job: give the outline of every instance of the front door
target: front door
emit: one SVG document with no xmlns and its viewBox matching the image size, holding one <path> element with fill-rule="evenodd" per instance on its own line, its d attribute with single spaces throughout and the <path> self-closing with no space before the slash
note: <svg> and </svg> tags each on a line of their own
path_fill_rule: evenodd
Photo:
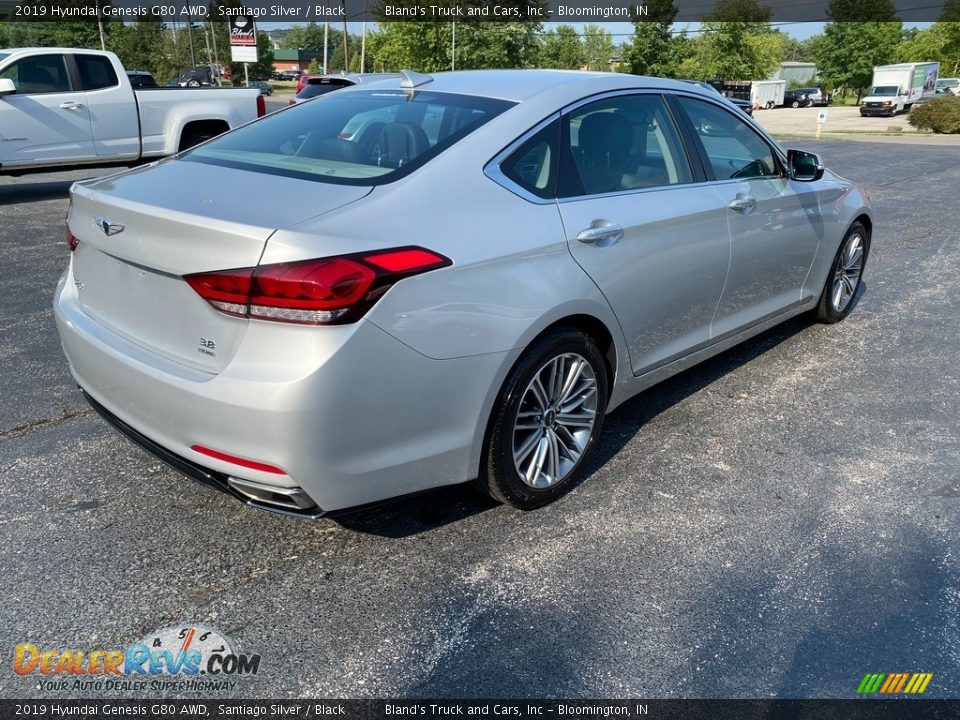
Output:
<svg viewBox="0 0 960 720">
<path fill-rule="evenodd" d="M 64 56 L 60 54 L 45 54 L 26 57 L 7 64 L 0 72 L 0 78 L 12 79 L 18 91 L 14 94 L 0 97 L 0 166 L 11 167 L 67 163 L 95 159 L 90 118 L 85 96 L 81 89 L 73 87 Z"/>
<path fill-rule="evenodd" d="M 731 253 L 726 206 L 698 180 L 663 97 L 656 93 L 618 94 L 577 107 L 564 115 L 558 186 L 559 206 L 571 253 L 602 291 L 618 318 L 628 343 L 632 368 L 637 375 L 657 368 L 710 341 L 709 324 L 722 292 Z"/>
</svg>

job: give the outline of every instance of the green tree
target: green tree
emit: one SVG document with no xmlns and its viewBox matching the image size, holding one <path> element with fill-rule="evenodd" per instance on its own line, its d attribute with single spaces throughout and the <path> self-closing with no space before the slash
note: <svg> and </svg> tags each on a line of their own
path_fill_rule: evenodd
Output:
<svg viewBox="0 0 960 720">
<path fill-rule="evenodd" d="M 455 65 L 455 69 L 504 68 L 520 68 L 533 66 L 536 60 L 540 22 L 499 22 L 459 21 L 455 24 L 444 22 L 411 22 L 393 21 L 381 23 L 372 44 L 375 49 L 375 64 L 378 69 L 395 70 L 406 68 L 424 72 L 448 70 Z"/>
<path fill-rule="evenodd" d="M 579 69 L 584 65 L 586 58 L 584 46 L 574 27 L 564 24 L 548 31 L 541 37 L 541 44 L 539 52 L 539 66 L 544 68 L 565 69 Z"/>
<path fill-rule="evenodd" d="M 902 24 L 898 21 L 877 21 L 857 22 L 844 20 L 852 11 L 848 4 L 852 5 L 859 0 L 833 0 L 828 11 L 830 17 L 839 19 L 826 25 L 823 35 L 816 38 L 813 44 L 813 54 L 817 63 L 819 76 L 839 88 L 852 89 L 856 92 L 858 102 L 863 90 L 871 83 L 874 66 L 891 63 L 896 57 L 902 34 Z M 875 10 L 883 4 L 881 0 L 872 6 Z M 877 12 L 878 17 L 889 16 L 884 12 Z"/>
<path fill-rule="evenodd" d="M 750 80 L 765 79 L 777 67 L 784 52 L 786 37 L 778 31 L 771 30 L 771 9 L 755 0 L 720 0 L 711 14 L 705 17 L 701 26 L 702 34 L 695 44 L 692 67 L 699 71 L 697 77 L 731 80 Z"/>
<path fill-rule="evenodd" d="M 582 41 L 585 64 L 589 70 L 600 71 L 606 71 L 610 69 L 610 60 L 614 53 L 614 46 L 611 33 L 606 30 L 600 25 L 588 24 L 583 27 L 583 37 Z"/>
<path fill-rule="evenodd" d="M 634 74 L 667 77 L 676 77 L 680 58 L 678 38 L 670 30 L 679 10 L 672 0 L 650 0 L 646 5 L 648 14 L 642 18 L 633 15 L 634 35 L 632 41 L 626 46 L 622 55 L 623 67 L 626 71 Z"/>
<path fill-rule="evenodd" d="M 172 76 L 172 64 L 168 58 L 167 30 L 160 18 L 141 19 L 130 25 L 123 26 L 112 36 L 110 49 L 116 52 L 127 69 L 145 69 L 164 81 Z"/>
</svg>

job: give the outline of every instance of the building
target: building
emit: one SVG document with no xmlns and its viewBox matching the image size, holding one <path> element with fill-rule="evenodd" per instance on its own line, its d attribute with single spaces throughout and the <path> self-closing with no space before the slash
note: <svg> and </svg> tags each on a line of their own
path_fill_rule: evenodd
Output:
<svg viewBox="0 0 960 720">
<path fill-rule="evenodd" d="M 273 69 L 278 72 L 293 70 L 301 70 L 306 71 L 314 59 L 323 67 L 323 53 L 322 49 L 275 49 L 274 54 Z"/>
<path fill-rule="evenodd" d="M 785 80 L 788 88 L 792 85 L 803 85 L 811 83 L 817 75 L 816 63 L 790 61 L 786 61 L 781 63 L 779 68 L 771 75 L 769 79 L 774 80 Z"/>
</svg>

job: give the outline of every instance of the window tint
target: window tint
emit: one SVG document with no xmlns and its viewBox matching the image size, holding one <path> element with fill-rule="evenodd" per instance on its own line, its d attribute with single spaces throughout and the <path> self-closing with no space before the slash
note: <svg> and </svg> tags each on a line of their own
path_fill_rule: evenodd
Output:
<svg viewBox="0 0 960 720">
<path fill-rule="evenodd" d="M 41 55 L 25 58 L 14 63 L 0 73 L 0 78 L 11 79 L 17 89 L 18 94 L 39 94 L 46 93 L 67 92 L 71 90 L 70 82 L 63 56 L 59 55 Z"/>
<path fill-rule="evenodd" d="M 560 133 L 559 119 L 551 123 L 533 135 L 523 143 L 505 160 L 500 165 L 500 170 L 509 179 L 535 196 L 546 199 L 555 197 Z"/>
<path fill-rule="evenodd" d="M 308 81 L 304 88 L 295 96 L 300 99 L 307 99 L 353 85 L 351 82 L 325 79 L 316 81 Z"/>
<path fill-rule="evenodd" d="M 344 185 L 377 185 L 397 179 L 409 173 L 511 106 L 510 101 L 423 91 L 412 94 L 397 90 L 335 92 L 266 118 L 208 143 L 182 157 L 186 160 Z"/>
<path fill-rule="evenodd" d="M 118 85 L 118 78 L 108 57 L 101 56 L 76 54 L 75 58 L 79 71 L 83 89 L 90 91 Z"/>
<path fill-rule="evenodd" d="M 728 111 L 709 103 L 688 98 L 679 98 L 679 103 L 688 117 L 704 148 L 716 180 L 780 176 L 780 166 L 770 145 L 734 112 Z"/>
<path fill-rule="evenodd" d="M 690 182 L 692 175 L 677 132 L 661 97 L 657 95 L 628 95 L 601 100 L 579 108 L 564 116 L 559 191 L 561 198 L 669 185 Z"/>
</svg>

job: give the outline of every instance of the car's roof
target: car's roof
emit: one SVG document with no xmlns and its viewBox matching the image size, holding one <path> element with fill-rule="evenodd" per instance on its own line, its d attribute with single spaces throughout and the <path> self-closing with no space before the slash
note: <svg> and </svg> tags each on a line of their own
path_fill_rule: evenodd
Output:
<svg viewBox="0 0 960 720">
<path fill-rule="evenodd" d="M 697 86 L 686 82 L 618 73 L 558 70 L 480 70 L 441 72 L 431 74 L 432 81 L 418 86 L 418 90 L 455 93 L 503 99 L 518 102 L 526 101 L 543 93 L 564 87 L 574 94 L 581 89 L 584 95 L 589 94 L 591 86 L 602 80 L 606 90 L 637 88 L 665 89 L 706 92 Z M 374 87 L 395 87 L 400 83 L 397 79 L 380 81 Z"/>
</svg>

